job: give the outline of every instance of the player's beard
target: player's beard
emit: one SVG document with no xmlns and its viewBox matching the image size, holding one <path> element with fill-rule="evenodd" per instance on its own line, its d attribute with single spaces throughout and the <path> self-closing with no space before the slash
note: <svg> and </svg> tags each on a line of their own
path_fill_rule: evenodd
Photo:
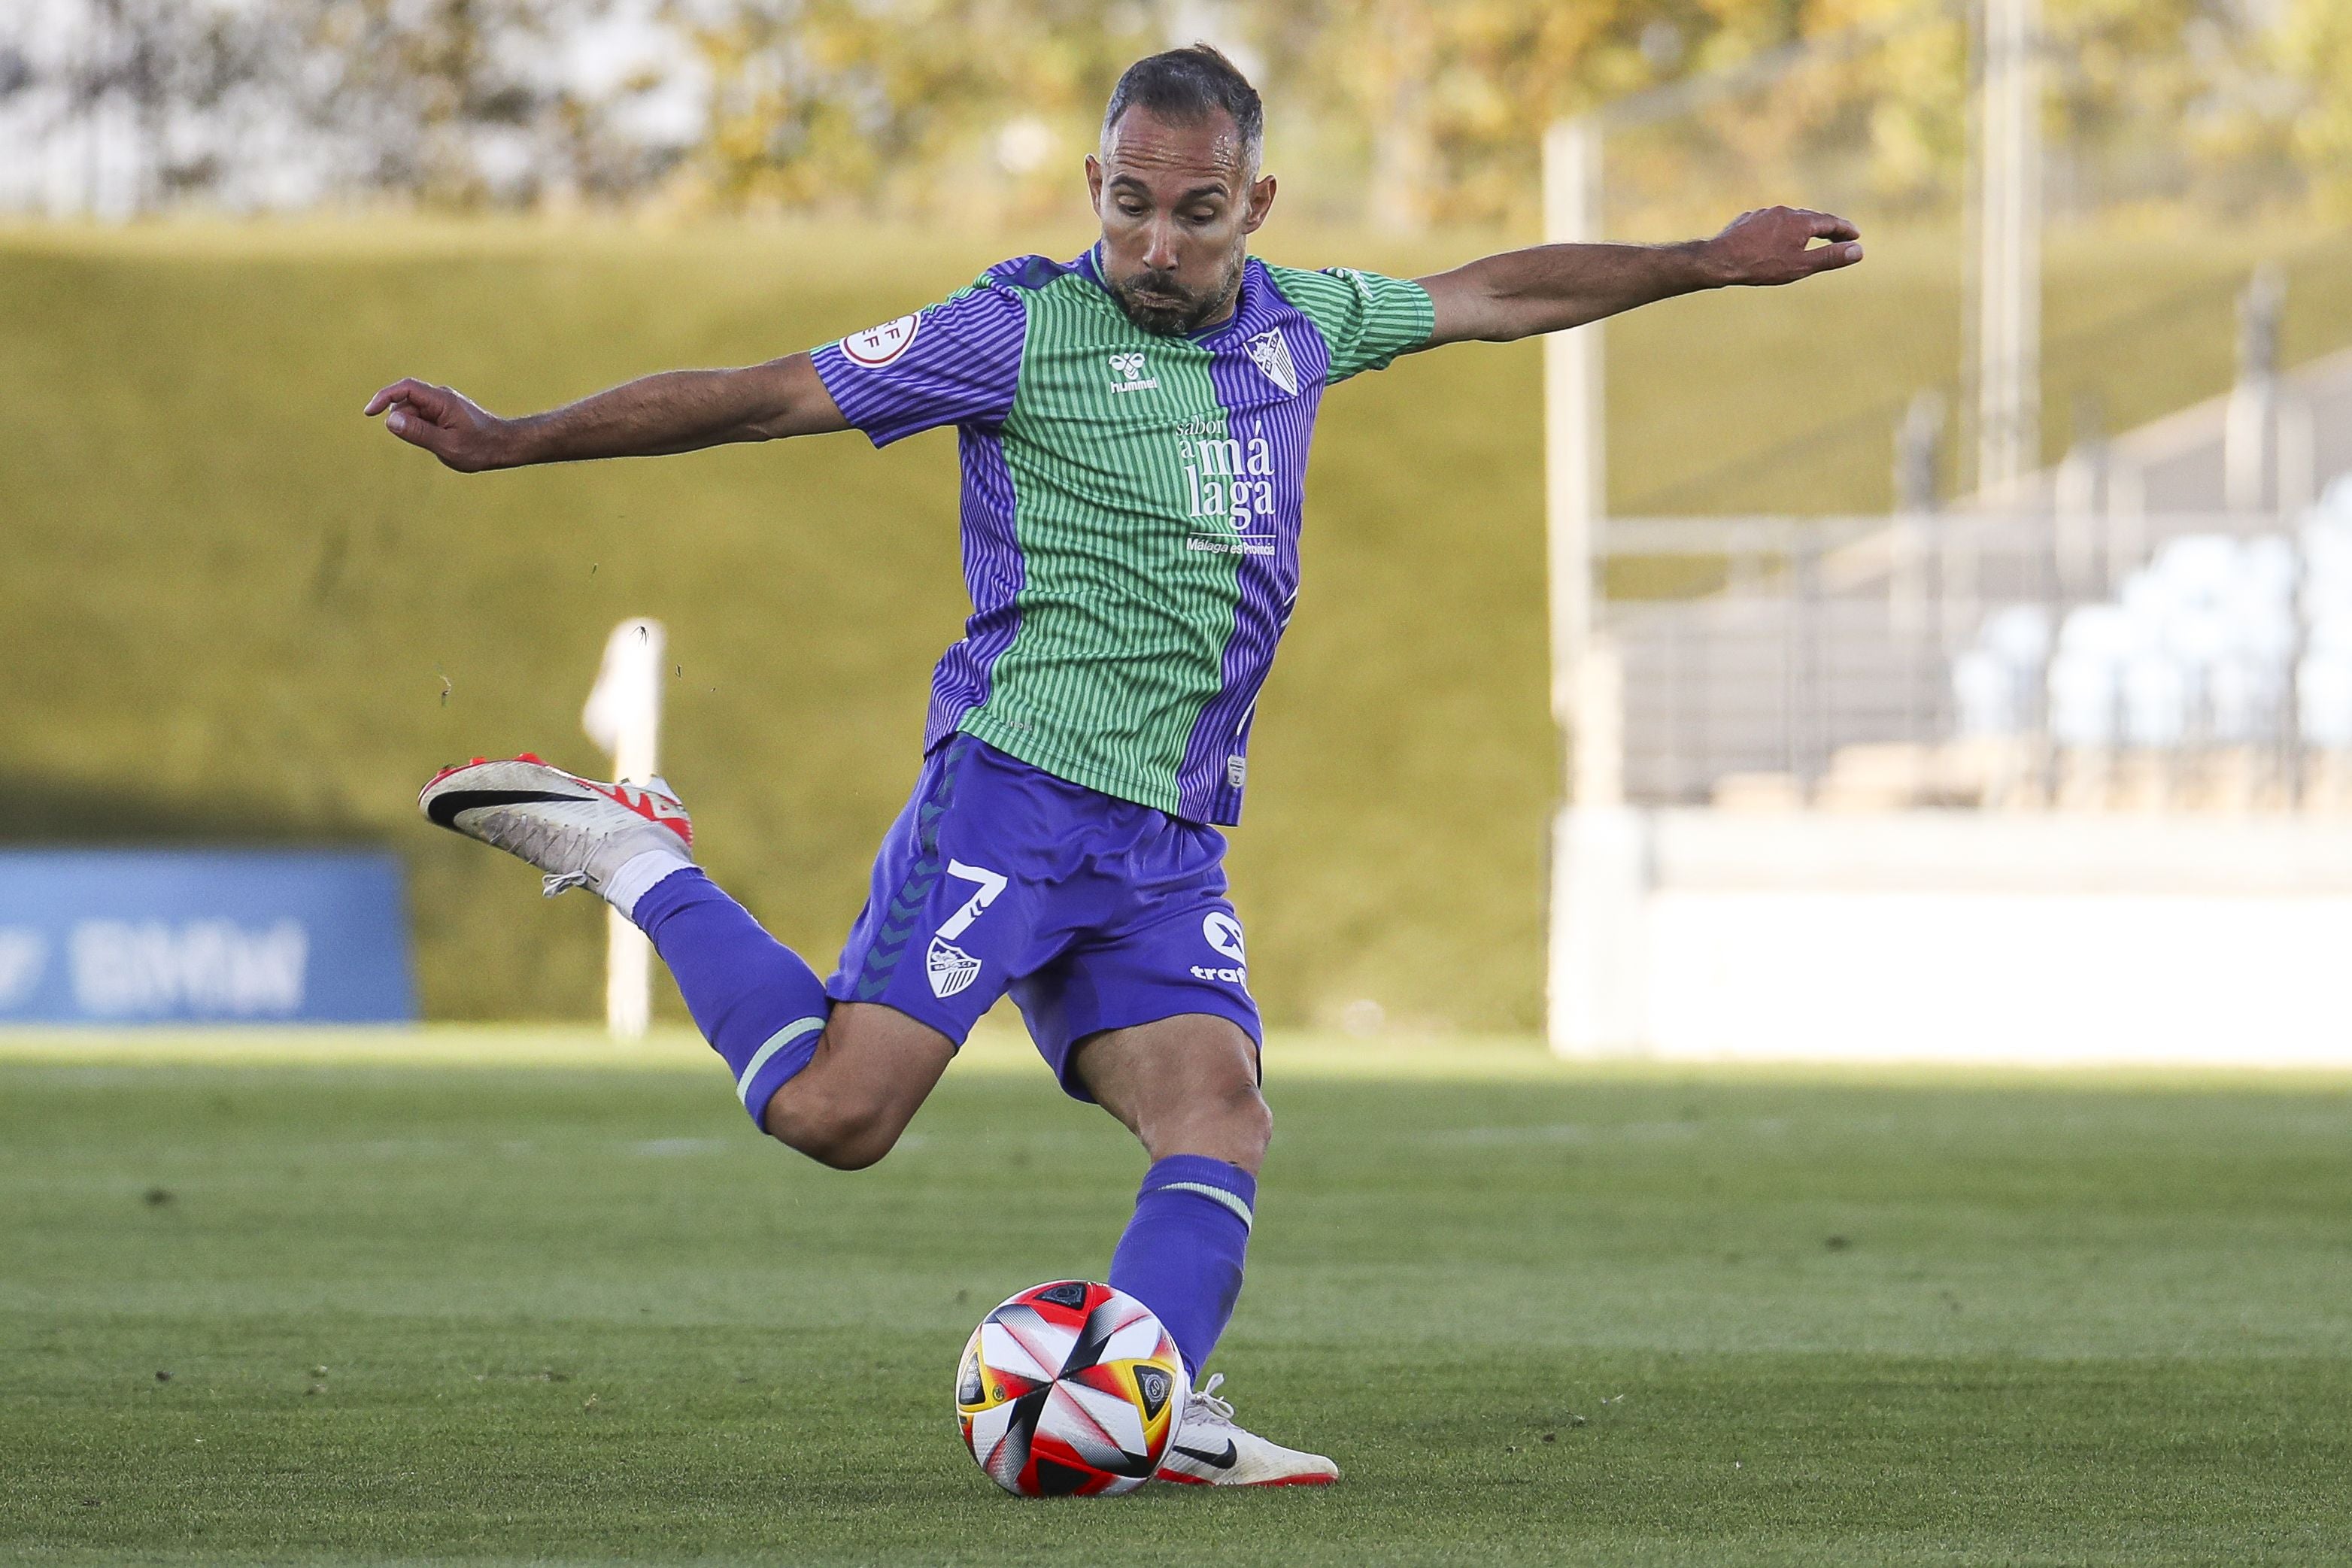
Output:
<svg viewBox="0 0 2352 1568">
<path fill-rule="evenodd" d="M 1235 298 L 1247 254 L 1237 250 L 1227 262 L 1215 287 L 1197 293 L 1181 287 L 1171 274 L 1148 269 L 1108 284 L 1108 290 L 1131 322 L 1147 331 L 1160 335 L 1179 335 L 1195 331 L 1228 308 Z M 1158 298 L 1140 298 L 1147 293 Z"/>
</svg>

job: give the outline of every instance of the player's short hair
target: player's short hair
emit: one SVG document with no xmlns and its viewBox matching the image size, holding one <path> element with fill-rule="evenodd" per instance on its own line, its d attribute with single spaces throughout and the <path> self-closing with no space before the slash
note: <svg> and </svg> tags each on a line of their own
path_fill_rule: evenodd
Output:
<svg viewBox="0 0 2352 1568">
<path fill-rule="evenodd" d="M 1264 114 L 1260 95 L 1227 57 L 1204 41 L 1149 57 L 1131 64 L 1119 78 L 1109 98 L 1101 127 L 1106 139 L 1128 110 L 1139 107 L 1179 123 L 1197 123 L 1220 109 L 1232 118 L 1241 139 L 1245 164 L 1255 170 L 1262 153 Z"/>
</svg>

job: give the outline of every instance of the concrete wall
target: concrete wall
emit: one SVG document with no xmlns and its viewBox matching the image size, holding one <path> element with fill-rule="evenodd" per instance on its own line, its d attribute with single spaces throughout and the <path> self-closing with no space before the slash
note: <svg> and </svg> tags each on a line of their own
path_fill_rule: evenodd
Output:
<svg viewBox="0 0 2352 1568">
<path fill-rule="evenodd" d="M 1550 990 L 1551 1043 L 1561 1055 L 1770 1060 L 2352 1067 L 2352 823 L 2293 819 L 2021 816 L 1965 812 L 1741 814 L 1701 810 L 1569 810 L 1557 821 Z"/>
</svg>

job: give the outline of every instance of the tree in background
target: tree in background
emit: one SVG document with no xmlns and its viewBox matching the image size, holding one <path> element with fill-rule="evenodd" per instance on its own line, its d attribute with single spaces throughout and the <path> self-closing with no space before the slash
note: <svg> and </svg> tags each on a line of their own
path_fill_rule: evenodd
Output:
<svg viewBox="0 0 2352 1568">
<path fill-rule="evenodd" d="M 2047 0 L 2052 110 L 2046 188 L 2053 213 L 2061 216 L 2136 205 L 2190 201 L 2207 210 L 2241 214 L 2301 198 L 2305 181 L 2284 149 L 2293 111 L 2265 59 L 2273 40 L 2259 9 L 2231 0 Z"/>
<path fill-rule="evenodd" d="M 0 141 L 10 132 L 7 107 L 46 94 L 60 122 L 129 128 L 140 151 L 131 211 L 193 197 L 255 206 L 380 195 L 454 207 L 658 196 L 712 210 L 845 210 L 948 218 L 1023 216 L 1069 203 L 1070 172 L 1117 70 L 1136 56 L 1205 31 L 1242 55 L 1269 97 L 1271 156 L 1293 179 L 1293 204 L 1403 232 L 1438 222 L 1533 222 L 1538 145 L 1547 122 L 1681 81 L 1733 73 L 1739 85 L 1617 119 L 1609 151 L 1612 218 L 1629 235 L 1669 231 L 1756 191 L 1885 213 L 1955 213 L 1968 149 L 1969 8 L 1937 0 L 15 0 L 82 19 L 89 47 L 50 47 L 31 30 L 0 58 Z M 2187 202 L 2236 214 L 2292 204 L 2314 189 L 2352 211 L 2352 8 L 2338 0 L 2045 0 L 2053 210 Z M 672 45 L 660 62 L 602 87 L 583 66 L 586 40 L 618 16 Z M 657 91 L 684 105 L 691 128 L 650 140 L 627 110 Z"/>
<path fill-rule="evenodd" d="M 610 122 L 616 100 L 656 85 L 645 78 L 624 82 L 616 94 L 598 98 L 565 74 L 561 54 L 564 41 L 605 15 L 610 0 L 269 0 L 286 33 L 300 44 L 287 88 L 296 110 L 339 165 L 336 183 L 347 189 L 397 194 L 440 205 L 526 204 L 555 195 L 621 197 L 642 192 L 675 161 L 659 149 L 637 145 Z"/>
<path fill-rule="evenodd" d="M 981 205 L 1024 193 L 1055 159 L 1090 142 L 1093 118 L 1120 68 L 1159 43 L 1145 6 L 1107 7 L 1076 0 L 671 0 L 665 16 L 688 33 L 709 78 L 707 133 L 684 172 L 704 200 L 721 206 L 792 207 L 839 205 L 901 212 Z M 1066 166 L 1052 172 L 1066 186 Z"/>
<path fill-rule="evenodd" d="M 1711 7 L 1679 0 L 1596 0 L 1572 6 L 1535 0 L 1459 0 L 1435 6 L 1415 0 L 1276 0 L 1257 9 L 1275 91 L 1301 104 L 1327 129 L 1326 141 L 1360 171 L 1368 214 L 1379 227 L 1411 230 L 1436 221 L 1524 216 L 1531 210 L 1535 149 L 1549 120 L 1677 75 L 1738 18 L 1771 8 L 1771 0 L 1725 0 Z"/>
<path fill-rule="evenodd" d="M 235 136 L 223 131 L 250 113 L 267 91 L 271 58 L 268 29 L 251 10 L 208 0 L 89 0 L 78 28 L 41 28 L 29 12 L 23 20 L 25 34 L 0 51 L 0 99 L 37 98 L 39 105 L 26 119 L 37 134 L 83 131 L 82 205 L 135 215 L 216 186 L 227 174 Z M 110 132 L 128 147 L 127 167 L 118 178 L 100 155 L 101 135 Z"/>
<path fill-rule="evenodd" d="M 1537 0 L 1276 0 L 1256 8 L 1280 91 L 1314 106 L 1360 168 L 1366 211 L 1386 227 L 1447 220 L 1533 222 L 1537 148 L 1547 122 L 1696 78 L 1734 85 L 1618 120 L 1610 148 L 1612 218 L 1641 233 L 1675 230 L 1747 192 L 1767 191 L 1883 212 L 1956 214 L 1968 156 L 1972 20 L 1967 8 L 1920 0 L 1593 0 L 1572 7 Z M 2185 200 L 2233 211 L 2297 201 L 2305 180 L 2352 165 L 2352 108 L 2325 106 L 2352 100 L 2352 14 L 2340 0 L 2293 0 L 2289 16 L 2235 0 L 2045 0 L 2052 194 L 2058 211 Z M 2284 91 L 2272 56 L 2290 50 L 2302 96 Z"/>
<path fill-rule="evenodd" d="M 1849 164 L 1865 152 L 1881 183 L 1906 188 L 1957 180 L 1966 33 L 1942 8 L 1903 0 L 1605 0 L 1570 6 L 1529 0 L 1462 0 L 1438 6 L 1412 0 L 1289 0 L 1262 8 L 1279 86 L 1314 106 L 1361 168 L 1367 210 L 1384 227 L 1412 227 L 1437 221 L 1532 223 L 1536 217 L 1538 147 L 1547 124 L 1674 83 L 1791 57 L 1765 75 L 1770 88 L 1682 109 L 1611 147 L 1612 168 L 1628 178 L 1627 220 L 1641 227 L 1687 224 L 1687 210 L 1720 207 L 1726 190 L 1754 191 L 1764 170 L 1784 169 L 1834 146 Z M 1874 36 L 1868 54 L 1836 44 L 1855 32 Z M 1798 57 L 1794 47 L 1807 40 L 1832 44 L 1813 57 Z M 1644 191 L 1673 198 L 1668 214 Z"/>
<path fill-rule="evenodd" d="M 2295 0 L 2276 33 L 2273 57 L 2294 89 L 2294 108 L 2288 137 L 2289 152 L 2311 177 L 2325 212 L 2339 221 L 2352 219 L 2352 10 L 2340 0 Z"/>
</svg>

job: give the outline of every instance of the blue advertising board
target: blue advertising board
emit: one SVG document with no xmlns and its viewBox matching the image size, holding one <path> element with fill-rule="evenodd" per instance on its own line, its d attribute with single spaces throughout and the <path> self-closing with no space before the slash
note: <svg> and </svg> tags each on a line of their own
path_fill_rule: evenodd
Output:
<svg viewBox="0 0 2352 1568">
<path fill-rule="evenodd" d="M 400 862 L 382 853 L 292 851 L 0 849 L 0 1024 L 380 1023 L 412 1020 L 415 1011 Z"/>
</svg>

